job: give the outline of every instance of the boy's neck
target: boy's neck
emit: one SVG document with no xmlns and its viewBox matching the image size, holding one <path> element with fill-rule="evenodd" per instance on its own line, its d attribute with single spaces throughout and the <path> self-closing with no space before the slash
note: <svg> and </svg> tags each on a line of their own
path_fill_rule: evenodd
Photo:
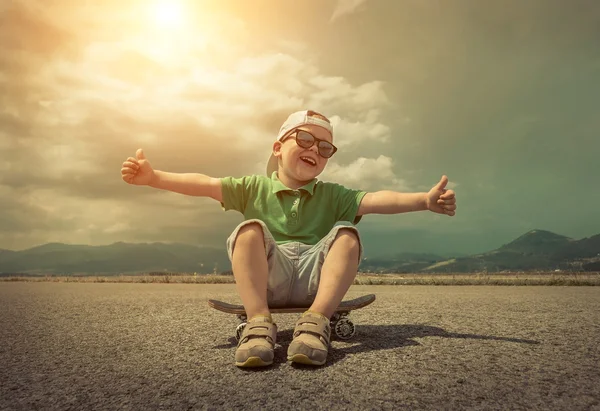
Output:
<svg viewBox="0 0 600 411">
<path fill-rule="evenodd" d="M 287 187 L 291 189 L 296 190 L 299 188 L 304 186 L 312 181 L 313 179 L 306 181 L 302 181 L 296 180 L 287 176 L 286 174 L 281 172 L 282 171 L 278 171 L 277 176 L 281 183 L 282 183 Z"/>
</svg>

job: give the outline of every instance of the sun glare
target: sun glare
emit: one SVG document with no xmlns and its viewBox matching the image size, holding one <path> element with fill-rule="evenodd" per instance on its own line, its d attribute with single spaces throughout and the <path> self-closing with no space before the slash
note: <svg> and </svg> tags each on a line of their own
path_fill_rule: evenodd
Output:
<svg viewBox="0 0 600 411">
<path fill-rule="evenodd" d="M 184 11 L 181 3 L 175 0 L 171 0 L 169 1 L 165 0 L 163 1 L 159 1 L 153 4 L 150 13 L 151 18 L 157 26 L 165 28 L 176 28 L 181 26 L 184 22 Z"/>
<path fill-rule="evenodd" d="M 155 0 L 151 2 L 146 1 L 139 3 L 135 11 L 137 15 L 146 14 L 139 31 L 130 33 L 130 41 L 136 49 L 153 60 L 158 61 L 167 66 L 174 67 L 182 64 L 193 56 L 197 56 L 199 52 L 204 52 L 208 43 L 206 31 L 210 29 L 210 25 L 193 23 L 198 21 L 198 16 L 194 15 L 194 2 L 187 0 Z"/>
</svg>

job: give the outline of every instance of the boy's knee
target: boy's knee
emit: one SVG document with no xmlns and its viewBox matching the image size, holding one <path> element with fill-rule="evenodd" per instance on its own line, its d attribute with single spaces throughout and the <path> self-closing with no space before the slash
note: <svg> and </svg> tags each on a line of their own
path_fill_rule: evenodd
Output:
<svg viewBox="0 0 600 411">
<path fill-rule="evenodd" d="M 359 251 L 360 247 L 360 244 L 358 236 L 355 230 L 345 228 L 341 228 L 338 232 L 335 237 L 334 242 L 341 243 L 350 249 L 354 251 L 354 250 Z"/>
<path fill-rule="evenodd" d="M 262 227 L 259 223 L 250 223 L 241 227 L 237 234 L 236 243 L 243 242 L 249 243 L 252 242 L 259 241 L 264 244 L 264 235 Z"/>
</svg>

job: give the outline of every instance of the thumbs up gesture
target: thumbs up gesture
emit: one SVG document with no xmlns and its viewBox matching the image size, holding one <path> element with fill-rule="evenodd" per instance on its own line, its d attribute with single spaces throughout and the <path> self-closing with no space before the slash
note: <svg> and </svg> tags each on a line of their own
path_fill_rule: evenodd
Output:
<svg viewBox="0 0 600 411">
<path fill-rule="evenodd" d="M 154 171 L 150 163 L 145 156 L 142 149 L 138 149 L 136 152 L 136 157 L 128 157 L 126 161 L 122 163 L 121 173 L 122 179 L 127 183 L 135 185 L 149 185 L 154 177 Z"/>
<path fill-rule="evenodd" d="M 451 216 L 455 216 L 456 204 L 456 200 L 454 190 L 448 190 L 445 188 L 448 182 L 448 177 L 444 175 L 441 179 L 426 195 L 427 201 L 427 207 L 430 211 L 441 214 L 445 214 Z"/>
</svg>

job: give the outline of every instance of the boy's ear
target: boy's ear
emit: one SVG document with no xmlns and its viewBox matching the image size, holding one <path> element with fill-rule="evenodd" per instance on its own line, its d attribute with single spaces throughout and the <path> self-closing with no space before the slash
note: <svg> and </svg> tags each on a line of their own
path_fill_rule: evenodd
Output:
<svg viewBox="0 0 600 411">
<path fill-rule="evenodd" d="M 272 151 L 274 156 L 279 157 L 277 156 L 281 155 L 281 150 L 282 142 L 278 141 L 275 141 L 273 144 Z"/>
</svg>

